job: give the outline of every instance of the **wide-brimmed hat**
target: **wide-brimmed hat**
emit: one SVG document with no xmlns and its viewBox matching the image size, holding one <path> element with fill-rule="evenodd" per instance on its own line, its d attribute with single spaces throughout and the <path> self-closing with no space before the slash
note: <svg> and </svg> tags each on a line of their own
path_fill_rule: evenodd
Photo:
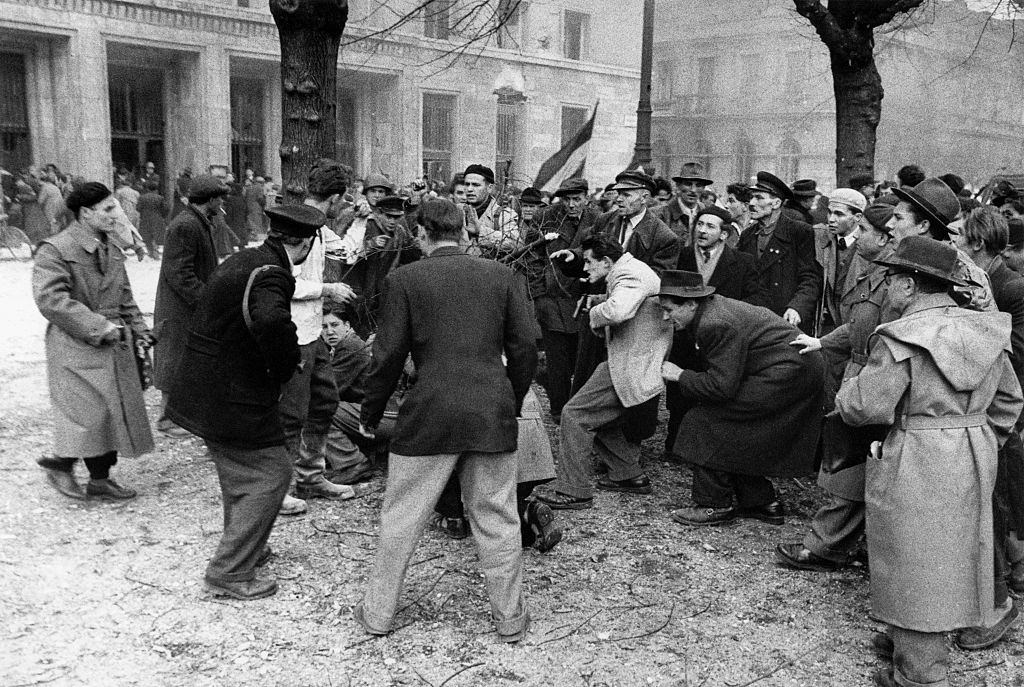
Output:
<svg viewBox="0 0 1024 687">
<path fill-rule="evenodd" d="M 957 250 L 947 243 L 924 236 L 910 236 L 901 240 L 893 254 L 887 258 L 873 261 L 877 264 L 885 266 L 896 272 L 923 274 L 939 281 L 959 286 L 967 286 L 964 281 L 955 276 L 958 258 Z"/>
<path fill-rule="evenodd" d="M 679 183 L 686 181 L 693 181 L 705 185 L 709 185 L 713 184 L 713 180 L 707 177 L 703 165 L 697 162 L 689 162 L 682 165 L 679 175 L 673 176 L 671 181 Z"/>
<path fill-rule="evenodd" d="M 576 177 L 563 180 L 553 195 L 557 197 L 579 193 L 589 193 L 589 186 L 587 180 L 583 178 Z"/>
<path fill-rule="evenodd" d="M 668 270 L 661 273 L 661 285 L 658 295 L 685 298 L 701 298 L 713 294 L 716 289 L 705 284 L 702 275 L 696 272 L 676 270 Z"/>
<path fill-rule="evenodd" d="M 947 238 L 949 233 L 948 224 L 954 220 L 959 212 L 960 208 L 959 200 L 947 184 L 938 178 L 928 178 L 913 187 L 907 188 L 892 188 L 893 193 L 902 200 L 914 205 L 923 217 L 929 220 L 929 231 L 933 238 L 943 240 Z"/>
<path fill-rule="evenodd" d="M 628 170 L 621 173 L 615 177 L 615 183 L 611 190 L 624 190 L 645 189 L 649 191 L 652 195 L 656 192 L 654 179 L 641 171 Z"/>
<path fill-rule="evenodd" d="M 796 201 L 796 197 L 791 189 L 778 177 L 766 171 L 759 171 L 756 176 L 756 183 L 749 187 L 752 192 L 763 191 L 784 200 L 791 200 Z"/>
<path fill-rule="evenodd" d="M 801 198 L 812 198 L 817 196 L 818 194 L 816 181 L 812 179 L 802 179 L 794 182 L 791 188 L 794 195 Z"/>
</svg>

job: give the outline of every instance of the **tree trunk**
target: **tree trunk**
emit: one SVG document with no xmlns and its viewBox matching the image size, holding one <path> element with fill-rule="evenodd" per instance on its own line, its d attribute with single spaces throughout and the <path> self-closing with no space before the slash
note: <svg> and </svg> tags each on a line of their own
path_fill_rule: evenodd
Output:
<svg viewBox="0 0 1024 687">
<path fill-rule="evenodd" d="M 852 67 L 848 64 L 841 64 L 833 57 L 832 69 L 836 107 L 836 182 L 839 187 L 847 187 L 851 176 L 859 174 L 873 174 L 877 128 L 880 121 L 882 100 L 885 93 L 873 58 L 866 63 L 858 64 Z"/>
<path fill-rule="evenodd" d="M 282 103 L 282 143 L 279 151 L 282 162 L 282 189 L 286 202 L 301 202 L 305 196 L 308 173 L 316 160 L 322 157 L 334 158 L 336 143 L 336 92 L 337 64 L 340 41 L 348 16 L 347 0 L 270 0 L 270 9 L 278 29 L 281 51 Z"/>
</svg>

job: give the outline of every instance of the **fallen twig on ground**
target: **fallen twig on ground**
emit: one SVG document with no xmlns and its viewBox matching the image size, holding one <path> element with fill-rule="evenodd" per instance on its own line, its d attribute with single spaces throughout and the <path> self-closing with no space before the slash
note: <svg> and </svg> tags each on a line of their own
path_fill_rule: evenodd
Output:
<svg viewBox="0 0 1024 687">
<path fill-rule="evenodd" d="M 411 602 L 399 609 L 396 613 L 396 616 L 417 603 L 430 594 L 444 576 L 450 571 L 446 569 L 440 574 L 425 592 Z"/>
<path fill-rule="evenodd" d="M 1000 659 L 976 666 L 964 668 L 956 671 L 950 671 L 953 672 L 964 673 L 976 671 L 991 667 L 994 667 L 1005 664 L 1005 658 Z"/>
<path fill-rule="evenodd" d="M 409 567 L 414 567 L 423 563 L 429 562 L 443 557 L 443 554 L 439 554 L 411 563 Z"/>
<path fill-rule="evenodd" d="M 793 664 L 816 649 L 821 643 L 816 643 L 815 645 L 793 657 L 781 663 L 770 671 L 747 682 L 740 684 L 725 683 L 731 687 L 747 687 L 770 677 L 785 668 Z"/>
<path fill-rule="evenodd" d="M 166 587 L 156 584 L 144 581 L 130 576 L 126 573 L 123 573 L 123 578 L 131 582 L 163 591 L 167 593 L 174 593 L 174 591 Z"/>
<path fill-rule="evenodd" d="M 605 641 L 616 642 L 642 638 L 656 634 L 668 626 L 672 619 L 675 607 L 675 602 L 673 601 L 671 605 L 669 613 L 665 621 L 659 626 L 645 633 L 618 638 L 612 638 Z"/>
<path fill-rule="evenodd" d="M 464 667 L 460 669 L 451 675 L 438 685 L 437 687 L 443 687 L 454 678 L 462 673 L 474 668 L 479 667 L 484 665 L 484 663 L 480 663 L 472 664 Z"/>
<path fill-rule="evenodd" d="M 349 534 L 370 537 L 375 537 L 375 534 L 357 530 L 339 530 L 332 528 L 318 526 L 316 519 L 310 519 L 310 526 L 318 532 L 326 534 L 333 534 L 339 536 Z"/>
<path fill-rule="evenodd" d="M 563 635 L 548 639 L 543 640 L 535 644 L 534 646 L 539 646 L 547 643 L 561 640 L 566 638 L 573 634 L 590 622 L 599 614 L 606 609 L 599 609 L 583 621 L 577 625 L 571 630 Z"/>
</svg>

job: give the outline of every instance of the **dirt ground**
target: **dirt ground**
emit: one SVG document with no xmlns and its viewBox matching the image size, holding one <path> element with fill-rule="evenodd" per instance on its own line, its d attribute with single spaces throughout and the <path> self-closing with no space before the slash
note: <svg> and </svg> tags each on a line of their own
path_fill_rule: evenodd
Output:
<svg viewBox="0 0 1024 687">
<path fill-rule="evenodd" d="M 4 260 L 0 265 L 0 381 L 0 685 L 289 686 L 408 685 L 663 685 L 691 687 L 866 685 L 879 663 L 868 649 L 870 636 L 879 626 L 867 617 L 867 576 L 864 568 L 829 574 L 787 571 L 774 564 L 774 543 L 801 539 L 820 496 L 818 488 L 789 481 L 779 485 L 791 514 L 782 528 L 755 522 L 700 529 L 681 527 L 667 517 L 670 508 L 687 503 L 690 475 L 684 467 L 655 461 L 664 437 L 656 436 L 644 448 L 656 494 L 642 497 L 599 492 L 594 509 L 558 515 L 566 530 L 564 541 L 549 554 L 525 553 L 525 584 L 534 625 L 527 639 L 516 647 L 495 642 L 472 541 L 452 542 L 428 530 L 408 576 L 399 630 L 386 638 L 367 638 L 349 615 L 361 593 L 373 552 L 381 488 L 359 500 L 335 503 L 312 501 L 307 515 L 279 520 L 270 542 L 277 554 L 268 567 L 282 584 L 278 595 L 255 603 L 215 600 L 204 591 L 200 578 L 221 530 L 220 496 L 215 473 L 200 440 L 158 440 L 155 453 L 119 464 L 114 474 L 141 494 L 127 505 L 77 504 L 49 489 L 33 458 L 48 451 L 51 430 L 42 339 L 44 324 L 30 298 L 30 263 Z M 1024 633 L 1017 629 L 993 651 L 952 654 L 952 685 L 1024 685 Z M 152 313 L 158 262 L 128 263 L 142 311 Z M 152 421 L 156 419 L 157 393 L 146 392 Z"/>
</svg>

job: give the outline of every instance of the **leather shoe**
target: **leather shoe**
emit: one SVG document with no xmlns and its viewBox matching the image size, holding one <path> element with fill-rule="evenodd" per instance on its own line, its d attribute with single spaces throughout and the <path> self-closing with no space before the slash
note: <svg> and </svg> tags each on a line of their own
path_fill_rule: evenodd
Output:
<svg viewBox="0 0 1024 687">
<path fill-rule="evenodd" d="M 892 638 L 886 633 L 880 632 L 872 635 L 872 647 L 878 657 L 887 660 L 892 660 L 894 653 L 894 644 Z"/>
<path fill-rule="evenodd" d="M 820 572 L 829 572 L 844 568 L 848 564 L 833 561 L 817 555 L 799 543 L 781 544 L 776 545 L 776 556 L 779 562 L 791 568 Z"/>
<path fill-rule="evenodd" d="M 785 511 L 783 505 L 778 501 L 774 501 L 770 503 L 762 506 L 740 509 L 740 516 L 746 518 L 751 518 L 775 525 L 782 525 L 785 521 Z"/>
<path fill-rule="evenodd" d="M 895 681 L 892 668 L 878 669 L 873 675 L 874 684 L 880 687 L 900 687 L 898 683 Z"/>
<path fill-rule="evenodd" d="M 597 482 L 597 487 L 603 490 L 640 494 L 652 494 L 652 488 L 649 478 L 644 474 L 634 478 L 616 481 L 606 478 L 599 479 Z"/>
<path fill-rule="evenodd" d="M 89 497 L 93 497 L 114 500 L 127 500 L 135 498 L 137 494 L 136 490 L 124 487 L 120 485 L 111 478 L 105 479 L 90 479 L 86 487 L 86 492 Z"/>
<path fill-rule="evenodd" d="M 208 590 L 215 596 L 224 596 L 240 600 L 253 600 L 273 596 L 278 590 L 278 583 L 274 578 L 257 576 L 251 580 L 235 582 L 229 582 L 216 580 L 207 576 L 205 582 Z"/>
<path fill-rule="evenodd" d="M 366 620 L 363 604 L 360 601 L 353 609 L 353 617 L 362 628 L 369 634 L 377 636 L 383 636 L 388 634 L 390 630 L 384 630 L 372 627 Z"/>
<path fill-rule="evenodd" d="M 582 498 L 576 497 L 549 489 L 539 489 L 534 491 L 533 498 L 545 504 L 554 510 L 576 510 L 593 508 L 593 498 Z"/>
<path fill-rule="evenodd" d="M 355 497 L 355 490 L 349 485 L 336 484 L 325 479 L 322 480 L 311 484 L 297 484 L 295 494 L 298 499 L 309 499 L 313 498 L 336 499 L 347 500 Z"/>
<path fill-rule="evenodd" d="M 734 520 L 737 516 L 737 512 L 735 508 L 686 507 L 672 512 L 671 516 L 673 520 L 679 523 L 692 526 L 714 525 L 721 524 Z"/>
<path fill-rule="evenodd" d="M 82 488 L 75 479 L 73 473 L 69 471 L 54 469 L 45 469 L 47 481 L 60 493 L 70 498 L 77 500 L 86 500 L 86 495 Z"/>
<path fill-rule="evenodd" d="M 468 521 L 465 517 L 446 517 L 438 515 L 434 520 L 432 524 L 433 528 L 455 540 L 462 540 L 468 537 L 470 533 L 470 525 Z"/>
<path fill-rule="evenodd" d="M 555 514 L 550 506 L 536 500 L 528 500 L 524 514 L 524 520 L 534 535 L 533 546 L 539 552 L 544 553 L 550 550 L 559 543 L 562 537 L 562 530 L 554 524 Z"/>
<path fill-rule="evenodd" d="M 279 510 L 279 515 L 296 515 L 304 513 L 307 511 L 307 505 L 305 501 L 294 497 L 289 494 L 286 494 Z"/>
<path fill-rule="evenodd" d="M 1009 598 L 1009 607 L 1001 618 L 991 627 L 973 627 L 960 630 L 956 638 L 956 643 L 962 650 L 978 650 L 990 647 L 998 642 L 1006 633 L 1019 617 L 1019 610 L 1013 599 Z"/>
</svg>

